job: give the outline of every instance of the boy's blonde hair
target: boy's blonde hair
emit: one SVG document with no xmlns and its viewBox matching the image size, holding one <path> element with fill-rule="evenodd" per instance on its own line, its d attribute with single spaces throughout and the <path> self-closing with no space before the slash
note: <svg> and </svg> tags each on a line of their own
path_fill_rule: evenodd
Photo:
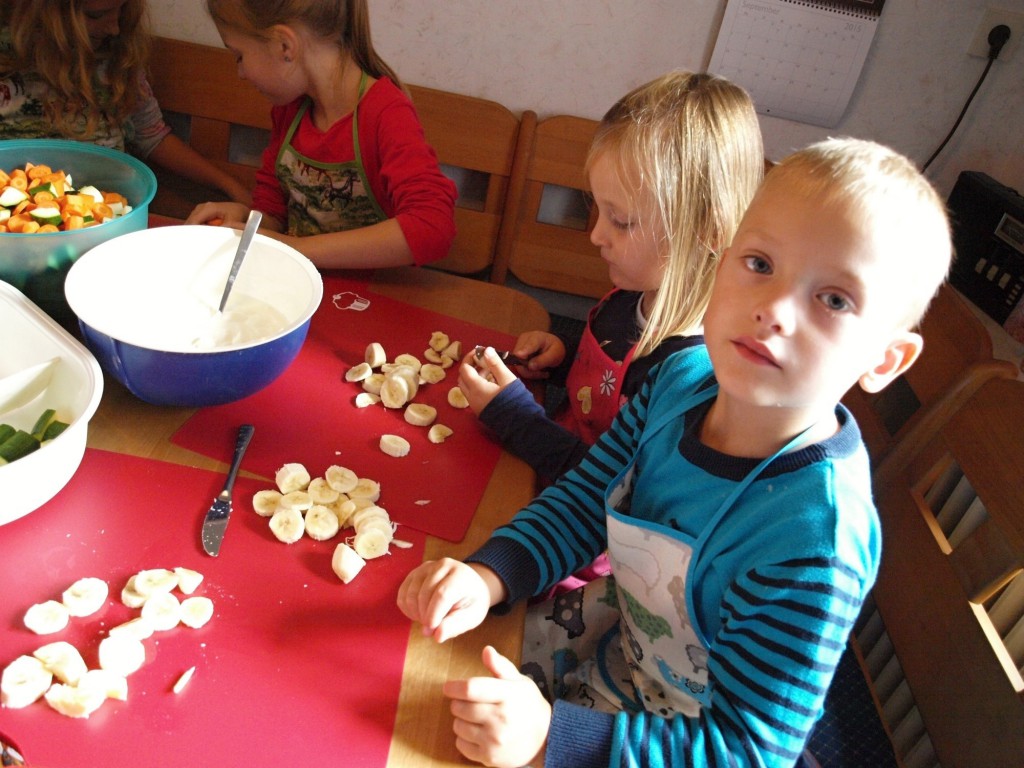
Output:
<svg viewBox="0 0 1024 768">
<path fill-rule="evenodd" d="M 709 299 L 718 257 L 733 237 L 742 216 L 763 177 L 764 159 L 760 128 L 751 99 L 745 90 L 721 77 L 680 71 L 664 75 L 626 94 L 604 116 L 596 132 L 587 161 L 587 170 L 605 151 L 614 153 L 619 179 L 634 201 L 653 211 L 657 220 L 639 222 L 642 227 L 655 227 L 663 233 L 664 276 L 646 326 L 639 340 L 635 357 L 648 355 L 668 337 L 685 333 L 701 323 Z"/>
<path fill-rule="evenodd" d="M 944 203 L 934 188 L 909 159 L 889 148 L 871 141 L 842 138 L 818 142 L 792 154 L 774 167 L 764 180 L 764 188 L 787 182 L 811 199 L 819 200 L 825 209 L 848 211 L 859 218 L 861 223 L 892 256 L 894 269 L 893 279 L 904 281 L 907 304 L 900 321 L 907 330 L 917 326 L 924 316 L 931 301 L 948 274 L 953 254 L 949 221 Z"/>
<path fill-rule="evenodd" d="M 265 31 L 276 25 L 287 25 L 300 22 L 321 39 L 334 41 L 340 49 L 349 51 L 361 69 L 374 78 L 388 77 L 399 89 L 404 87 L 395 73 L 376 52 L 372 44 L 369 12 L 367 0 L 207 0 L 208 11 L 216 23 L 256 37 L 261 37 Z"/>
<path fill-rule="evenodd" d="M 0 25 L 8 29 L 11 36 L 11 53 L 0 56 L 0 77 L 32 73 L 49 85 L 50 94 L 43 106 L 46 115 L 59 133 L 69 138 L 82 138 L 94 133 L 102 119 L 118 127 L 127 120 L 137 105 L 139 96 L 139 78 L 144 74 L 148 61 L 150 40 L 146 25 L 145 0 L 127 0 L 119 11 L 119 34 L 109 39 L 101 51 L 93 51 L 82 13 L 83 0 L 4 0 L 0 7 Z M 100 83 L 97 74 L 102 62 L 105 67 L 105 81 Z M 84 116 L 85 124 L 79 122 Z"/>
</svg>

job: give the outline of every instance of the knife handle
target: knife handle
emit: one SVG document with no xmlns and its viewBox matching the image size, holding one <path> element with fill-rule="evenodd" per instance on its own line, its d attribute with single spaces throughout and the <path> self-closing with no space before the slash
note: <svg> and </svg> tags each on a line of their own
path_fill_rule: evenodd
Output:
<svg viewBox="0 0 1024 768">
<path fill-rule="evenodd" d="M 230 494 L 240 466 L 242 459 L 254 433 L 254 426 L 246 424 L 241 426 L 238 431 L 234 453 L 224 487 L 224 492 Z"/>
</svg>

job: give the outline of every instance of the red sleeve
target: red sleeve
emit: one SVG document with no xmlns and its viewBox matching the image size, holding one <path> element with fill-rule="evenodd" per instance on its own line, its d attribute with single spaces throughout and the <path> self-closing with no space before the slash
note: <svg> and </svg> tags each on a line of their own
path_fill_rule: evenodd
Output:
<svg viewBox="0 0 1024 768">
<path fill-rule="evenodd" d="M 253 208 L 278 220 L 287 227 L 287 196 L 276 175 L 276 160 L 285 135 L 302 101 L 301 99 L 281 107 L 275 106 L 271 108 L 272 126 L 269 143 L 262 155 L 261 165 L 256 174 L 256 183 L 253 193 Z"/>
</svg>

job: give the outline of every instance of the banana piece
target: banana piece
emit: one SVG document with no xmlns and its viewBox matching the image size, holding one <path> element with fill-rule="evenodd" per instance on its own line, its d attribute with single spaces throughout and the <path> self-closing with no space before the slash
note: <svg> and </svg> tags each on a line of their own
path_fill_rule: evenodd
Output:
<svg viewBox="0 0 1024 768">
<path fill-rule="evenodd" d="M 56 633 L 67 626 L 70 615 L 67 608 L 63 603 L 52 600 L 30 606 L 23 618 L 24 625 L 33 632 L 40 635 Z"/>
<path fill-rule="evenodd" d="M 401 408 L 411 399 L 410 387 L 406 378 L 400 375 L 393 374 L 386 375 L 382 383 L 380 391 L 381 402 L 385 407 L 394 409 Z"/>
<path fill-rule="evenodd" d="M 459 387 L 455 386 L 450 389 L 447 396 L 448 403 L 453 407 L 461 409 L 467 408 L 469 404 L 465 395 Z"/>
<path fill-rule="evenodd" d="M 356 531 L 357 535 L 370 530 L 378 530 L 386 536 L 389 546 L 394 537 L 395 529 L 395 524 L 390 521 L 376 517 L 368 520 L 356 527 Z"/>
<path fill-rule="evenodd" d="M 431 443 L 440 444 L 453 434 L 453 430 L 445 425 L 439 423 L 435 423 L 430 428 L 428 432 L 428 439 Z"/>
<path fill-rule="evenodd" d="M 423 356 L 428 362 L 428 363 L 440 365 L 442 361 L 442 356 L 440 352 L 432 348 L 429 348 L 424 351 Z"/>
<path fill-rule="evenodd" d="M 408 366 L 418 373 L 422 364 L 420 360 L 415 355 L 404 353 L 397 356 L 393 361 L 396 366 Z"/>
<path fill-rule="evenodd" d="M 278 488 L 283 495 L 293 491 L 300 490 L 304 490 L 308 485 L 311 479 L 309 472 L 301 463 L 287 463 L 278 469 L 275 475 L 275 481 Z"/>
<path fill-rule="evenodd" d="M 418 393 L 419 387 L 419 366 L 414 367 L 409 365 L 396 365 L 392 371 L 386 375 L 389 377 L 400 377 L 404 379 L 408 387 L 408 397 L 407 401 L 414 399 Z"/>
<path fill-rule="evenodd" d="M 254 511 L 259 515 L 263 517 L 269 517 L 277 510 L 279 502 L 283 494 L 279 491 L 275 489 L 265 489 L 256 492 L 253 497 L 252 504 Z"/>
<path fill-rule="evenodd" d="M 77 718 L 87 718 L 101 706 L 107 699 L 105 692 L 101 689 L 93 687 L 80 688 L 73 686 L 58 683 L 51 686 L 44 695 L 46 702 L 57 712 L 68 717 Z"/>
<path fill-rule="evenodd" d="M 336 503 L 329 505 L 329 509 L 334 513 L 338 521 L 339 529 L 347 527 L 352 516 L 357 508 L 356 503 L 347 497 L 342 496 Z"/>
<path fill-rule="evenodd" d="M 413 543 L 411 542 L 399 539 L 392 539 L 389 545 L 404 549 L 409 549 L 413 547 Z"/>
<path fill-rule="evenodd" d="M 323 505 L 315 505 L 308 510 L 305 516 L 305 533 L 316 541 L 323 541 L 332 538 L 337 534 L 340 528 L 339 518 L 331 508 Z"/>
<path fill-rule="evenodd" d="M 379 396 L 385 379 L 385 375 L 381 373 L 375 373 L 362 382 L 362 387 L 366 393 Z"/>
<path fill-rule="evenodd" d="M 419 377 L 420 383 L 436 384 L 443 380 L 446 376 L 446 369 L 439 364 L 427 363 L 421 366 L 419 370 Z M 439 358 L 438 363 L 441 363 Z"/>
<path fill-rule="evenodd" d="M 147 618 L 139 616 L 111 628 L 108 633 L 109 636 L 113 636 L 120 635 L 141 641 L 152 636 L 155 630 L 151 621 Z"/>
<path fill-rule="evenodd" d="M 172 692 L 175 694 L 180 694 L 188 684 L 196 670 L 195 665 L 186 670 L 177 680 L 172 687 Z"/>
<path fill-rule="evenodd" d="M 296 490 L 283 495 L 279 501 L 278 505 L 278 509 L 289 509 L 304 512 L 313 506 L 313 501 L 311 496 L 306 490 Z"/>
<path fill-rule="evenodd" d="M 85 674 L 87 670 L 86 664 L 76 647 L 65 641 L 58 641 L 39 647 L 33 652 L 33 656 L 38 659 L 49 672 L 61 682 L 71 685 L 77 685 L 79 681 Z"/>
<path fill-rule="evenodd" d="M 100 669 L 87 670 L 76 686 L 81 690 L 90 689 L 102 692 L 105 698 L 126 701 L 128 696 L 128 685 L 126 677 L 110 670 Z"/>
<path fill-rule="evenodd" d="M 161 568 L 143 570 L 134 575 L 133 589 L 136 593 L 148 599 L 154 595 L 169 592 L 178 586 L 178 577 L 172 570 Z"/>
<path fill-rule="evenodd" d="M 448 346 L 441 350 L 441 354 L 453 360 L 460 360 L 462 357 L 462 346 L 460 341 L 452 341 Z"/>
<path fill-rule="evenodd" d="M 351 518 L 350 523 L 357 533 L 362 530 L 362 526 L 372 519 L 381 519 L 390 524 L 390 517 L 388 512 L 383 508 L 376 505 L 371 505 L 356 511 Z"/>
<path fill-rule="evenodd" d="M 123 636 L 109 636 L 100 641 L 98 652 L 100 668 L 111 671 L 122 676 L 127 677 L 139 669 L 145 662 L 145 647 L 142 642 L 122 635 Z"/>
<path fill-rule="evenodd" d="M 356 534 L 352 541 L 352 547 L 359 556 L 366 560 L 372 559 L 387 554 L 391 537 L 375 527 Z"/>
<path fill-rule="evenodd" d="M 94 577 L 86 577 L 76 581 L 62 593 L 62 602 L 68 610 L 69 616 L 80 617 L 88 616 L 99 610 L 106 602 L 109 590 L 105 581 Z"/>
<path fill-rule="evenodd" d="M 435 421 L 437 414 L 436 409 L 430 405 L 413 403 L 406 406 L 404 413 L 404 420 L 411 425 L 424 427 L 429 426 Z"/>
<path fill-rule="evenodd" d="M 411 447 L 408 441 L 404 438 L 398 435 L 390 434 L 385 434 L 380 437 L 379 446 L 381 451 L 390 456 L 398 458 L 405 457 L 409 452 Z"/>
<path fill-rule="evenodd" d="M 387 362 L 387 357 L 383 346 L 377 342 L 373 342 L 367 346 L 364 357 L 365 361 L 370 367 L 374 369 L 378 368 Z"/>
<path fill-rule="evenodd" d="M 444 370 L 452 367 L 456 361 L 455 359 L 446 355 L 442 355 L 440 364 Z"/>
<path fill-rule="evenodd" d="M 158 631 L 170 630 L 178 625 L 181 619 L 181 604 L 176 596 L 167 591 L 149 595 L 141 610 L 141 616 L 150 621 L 154 629 Z"/>
<path fill-rule="evenodd" d="M 317 477 L 312 480 L 307 490 L 313 505 L 329 505 L 334 503 L 339 498 L 340 492 L 331 487 L 325 477 Z"/>
<path fill-rule="evenodd" d="M 349 497 L 359 506 L 362 500 L 364 507 L 366 502 L 375 503 L 380 497 L 380 485 L 378 482 L 368 478 L 359 478 L 356 485 L 348 492 Z"/>
<path fill-rule="evenodd" d="M 191 595 L 198 587 L 202 582 L 204 578 L 203 574 L 191 569 L 180 567 L 175 567 L 174 572 L 178 580 L 178 588 L 180 592 L 186 595 Z"/>
<path fill-rule="evenodd" d="M 289 545 L 297 541 L 303 536 L 305 523 L 302 514 L 296 509 L 280 509 L 270 518 L 269 525 L 272 534 L 280 541 Z"/>
<path fill-rule="evenodd" d="M 23 655 L 13 660 L 3 671 L 0 677 L 0 703 L 7 708 L 22 708 L 35 702 L 50 688 L 52 681 L 52 673 L 47 670 L 41 661 L 33 656 Z"/>
<path fill-rule="evenodd" d="M 373 374 L 373 368 L 366 362 L 362 362 L 350 368 L 346 372 L 344 377 L 347 382 L 357 382 L 365 380 Z"/>
<path fill-rule="evenodd" d="M 430 349 L 438 353 L 445 349 L 450 343 L 450 338 L 446 333 L 439 331 L 434 331 L 431 335 L 428 345 Z"/>
<path fill-rule="evenodd" d="M 381 399 L 379 394 L 373 394 L 369 392 L 361 392 L 355 396 L 355 405 L 359 408 L 365 408 L 380 403 Z"/>
<path fill-rule="evenodd" d="M 350 547 L 343 542 L 337 545 L 332 557 L 332 569 L 341 581 L 346 584 L 350 583 L 365 565 L 365 560 Z"/>
<path fill-rule="evenodd" d="M 191 596 L 180 603 L 180 622 L 193 629 L 197 629 L 205 625 L 213 617 L 214 605 L 210 598 L 203 596 Z"/>
<path fill-rule="evenodd" d="M 340 494 L 346 494 L 356 487 L 359 480 L 358 476 L 350 469 L 337 465 L 333 465 L 328 467 L 324 475 L 325 480 L 329 486 Z"/>
<path fill-rule="evenodd" d="M 135 609 L 140 608 L 145 604 L 147 597 L 139 593 L 135 588 L 135 581 L 136 577 L 134 574 L 127 582 L 121 593 L 121 601 L 127 607 Z"/>
</svg>

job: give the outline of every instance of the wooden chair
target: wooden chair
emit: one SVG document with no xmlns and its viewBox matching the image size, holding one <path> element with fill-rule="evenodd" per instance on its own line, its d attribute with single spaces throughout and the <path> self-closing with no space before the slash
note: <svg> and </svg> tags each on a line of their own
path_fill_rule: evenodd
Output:
<svg viewBox="0 0 1024 768">
<path fill-rule="evenodd" d="M 536 115 L 521 128 L 521 121 L 510 110 L 495 102 L 413 85 L 407 86 L 429 143 L 433 146 L 444 169 L 460 186 L 455 216 L 458 233 L 448 256 L 432 266 L 466 275 L 486 271 L 494 260 L 514 163 L 524 161 Z M 163 111 L 185 119 L 188 144 L 251 187 L 270 126 L 270 103 L 249 83 L 239 78 L 233 55 L 225 49 L 159 37 L 154 40 L 150 81 Z M 183 219 L 196 204 L 218 193 L 158 170 L 158 193 L 150 208 L 156 213 Z M 237 156 L 239 144 L 254 144 L 257 151 Z"/>
<path fill-rule="evenodd" d="M 1024 532 L 1024 381 L 998 378 L 986 381 L 926 439 L 901 455 L 899 466 L 887 466 L 876 476 L 875 493 L 883 528 L 882 564 L 869 606 L 853 634 L 901 765 L 917 768 L 972 766 L 1019 768 L 1024 760 Z"/>
<path fill-rule="evenodd" d="M 877 466 L 894 444 L 913 430 L 931 408 L 937 409 L 930 416 L 931 420 L 940 422 L 959 407 L 982 384 L 990 378 L 1011 378 L 1017 374 L 1013 363 L 993 358 L 991 338 L 984 326 L 950 285 L 942 286 L 920 327 L 925 346 L 920 357 L 909 370 L 880 393 L 868 394 L 855 385 L 842 400 L 856 417 L 873 462 Z"/>
<path fill-rule="evenodd" d="M 546 119 L 537 124 L 524 168 L 521 196 L 512 196 L 505 215 L 509 223 L 500 242 L 492 276 L 494 282 L 503 282 L 510 273 L 527 285 L 577 295 L 599 298 L 612 288 L 607 268 L 589 237 L 597 212 L 590 203 L 584 165 L 597 125 L 596 121 L 562 115 Z M 570 214 L 547 209 L 559 193 Z"/>
</svg>

